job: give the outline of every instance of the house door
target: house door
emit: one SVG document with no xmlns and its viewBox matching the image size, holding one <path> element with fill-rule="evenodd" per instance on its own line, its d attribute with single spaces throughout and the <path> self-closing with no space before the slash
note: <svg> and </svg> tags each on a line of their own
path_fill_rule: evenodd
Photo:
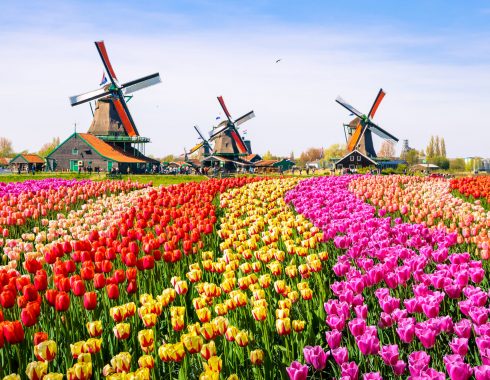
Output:
<svg viewBox="0 0 490 380">
<path fill-rule="evenodd" d="M 75 172 L 79 171 L 78 170 L 78 161 L 76 160 L 70 160 L 70 171 Z"/>
<path fill-rule="evenodd" d="M 113 165 L 113 161 L 108 161 L 107 164 L 107 171 L 110 172 L 111 172 Z"/>
</svg>

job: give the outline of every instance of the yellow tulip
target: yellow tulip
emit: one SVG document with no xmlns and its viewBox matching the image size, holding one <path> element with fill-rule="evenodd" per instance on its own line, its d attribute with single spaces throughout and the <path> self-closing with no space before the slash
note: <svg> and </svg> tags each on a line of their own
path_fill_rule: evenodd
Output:
<svg viewBox="0 0 490 380">
<path fill-rule="evenodd" d="M 97 337 L 101 335 L 103 331 L 102 328 L 102 323 L 99 319 L 98 321 L 88 322 L 86 325 L 86 327 L 90 336 L 93 337 Z"/>
<path fill-rule="evenodd" d="M 200 380 L 219 380 L 219 372 L 208 371 L 208 370 L 200 374 L 199 379 Z"/>
<path fill-rule="evenodd" d="M 190 354 L 194 354 L 200 352 L 203 345 L 203 341 L 201 336 L 188 334 L 184 334 L 181 339 L 182 342 L 187 350 Z"/>
<path fill-rule="evenodd" d="M 154 342 L 154 331 L 151 329 L 143 329 L 145 330 L 140 330 L 138 333 L 138 340 L 142 348 L 151 346 Z"/>
<path fill-rule="evenodd" d="M 45 374 L 46 376 L 48 363 L 46 362 L 42 362 L 39 361 L 35 362 L 31 362 L 27 365 L 26 372 L 25 372 L 29 380 L 41 380 Z"/>
<path fill-rule="evenodd" d="M 290 334 L 291 330 L 291 326 L 290 319 L 288 318 L 283 318 L 281 319 L 277 319 L 276 322 L 276 329 L 279 335 L 286 335 Z"/>
<path fill-rule="evenodd" d="M 124 372 L 129 372 L 130 367 L 131 363 L 131 354 L 128 352 L 121 352 L 112 358 L 110 362 L 114 370 L 119 373 Z"/>
<path fill-rule="evenodd" d="M 2 378 L 4 379 L 1 380 L 21 380 L 21 378 L 18 374 L 12 373 L 14 374 L 10 374 Z"/>
<path fill-rule="evenodd" d="M 198 318 L 201 323 L 209 322 L 211 318 L 211 312 L 207 307 L 203 307 L 203 308 L 196 310 L 196 313 Z"/>
<path fill-rule="evenodd" d="M 85 346 L 85 341 L 80 341 L 73 344 L 70 344 L 70 347 L 71 353 L 74 359 L 77 359 L 79 355 L 83 352 L 84 344 Z"/>
<path fill-rule="evenodd" d="M 292 327 L 295 332 L 300 332 L 304 330 L 306 322 L 302 320 L 293 320 L 292 323 Z"/>
<path fill-rule="evenodd" d="M 157 315 L 153 313 L 147 313 L 141 317 L 143 323 L 146 328 L 150 328 L 156 325 L 157 319 Z"/>
<path fill-rule="evenodd" d="M 56 373 L 52 372 L 47 374 L 43 377 L 43 380 L 63 380 L 64 376 L 62 373 Z M 6 378 L 2 379 L 5 380 Z"/>
<path fill-rule="evenodd" d="M 235 337 L 235 341 L 239 346 L 244 347 L 248 345 L 248 335 L 247 331 L 243 330 L 242 330 L 238 332 Z"/>
<path fill-rule="evenodd" d="M 142 355 L 138 360 L 138 364 L 140 368 L 147 368 L 151 369 L 154 368 L 155 362 L 153 356 L 149 355 Z"/>
<path fill-rule="evenodd" d="M 204 367 L 206 371 L 217 372 L 219 373 L 221 371 L 222 367 L 222 361 L 220 357 L 216 356 L 213 356 L 208 359 L 207 363 L 204 363 Z"/>
<path fill-rule="evenodd" d="M 259 365 L 263 364 L 264 360 L 264 353 L 261 349 L 257 349 L 250 352 L 250 359 L 252 364 L 255 365 Z"/>
<path fill-rule="evenodd" d="M 92 374 L 92 362 L 85 362 L 83 363 L 75 363 L 72 367 L 68 369 L 67 374 L 67 379 L 70 380 L 86 380 L 91 378 Z"/>
<path fill-rule="evenodd" d="M 264 321 L 267 317 L 267 309 L 264 307 L 260 306 L 252 309 L 252 314 L 255 320 L 258 321 Z"/>
<path fill-rule="evenodd" d="M 128 323 L 119 323 L 114 326 L 113 331 L 116 338 L 120 340 L 124 340 L 128 338 L 130 335 L 130 324 Z"/>
<path fill-rule="evenodd" d="M 202 357 L 206 360 L 209 360 L 209 358 L 216 355 L 217 353 L 215 344 L 214 340 L 212 340 L 208 343 L 203 345 L 200 352 Z"/>
<path fill-rule="evenodd" d="M 57 351 L 57 347 L 56 343 L 52 340 L 47 340 L 40 343 L 34 347 L 34 353 L 36 357 L 38 360 L 45 361 L 51 361 L 56 357 Z"/>
</svg>

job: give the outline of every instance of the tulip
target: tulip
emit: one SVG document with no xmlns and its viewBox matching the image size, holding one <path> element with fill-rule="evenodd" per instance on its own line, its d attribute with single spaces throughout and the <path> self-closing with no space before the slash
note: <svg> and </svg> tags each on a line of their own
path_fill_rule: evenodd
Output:
<svg viewBox="0 0 490 380">
<path fill-rule="evenodd" d="M 332 331 L 328 331 L 324 334 L 326 335 L 326 340 L 330 348 L 333 350 L 339 347 L 340 345 L 341 340 L 342 336 L 340 332 L 337 330 L 330 330 Z"/>
<path fill-rule="evenodd" d="M 131 356 L 128 352 L 122 352 L 113 357 L 110 362 L 112 367 L 114 368 L 115 372 L 120 373 L 125 372 L 129 372 L 130 368 Z"/>
<path fill-rule="evenodd" d="M 287 367 L 286 370 L 288 374 L 290 380 L 306 380 L 308 372 L 308 367 L 296 361 L 295 361 L 291 363 L 290 367 Z"/>
<path fill-rule="evenodd" d="M 34 335 L 33 340 L 34 346 L 36 346 L 40 343 L 44 341 L 48 340 L 48 334 L 45 332 L 35 332 Z"/>
<path fill-rule="evenodd" d="M 240 330 L 235 336 L 235 341 L 240 347 L 244 347 L 248 345 L 248 335 L 246 331 L 244 330 Z"/>
<path fill-rule="evenodd" d="M 10 344 L 16 344 L 21 343 L 24 339 L 24 330 L 20 321 L 11 321 L 13 322 L 5 321 L 7 322 L 3 322 L 3 334 L 5 338 L 6 341 Z"/>
<path fill-rule="evenodd" d="M 202 348 L 203 344 L 203 342 L 202 337 L 197 335 L 185 334 L 181 338 L 184 345 L 187 350 L 190 354 L 194 354 L 200 352 Z"/>
<path fill-rule="evenodd" d="M 291 331 L 291 326 L 290 319 L 288 318 L 284 318 L 280 319 L 277 319 L 276 322 L 276 330 L 279 335 L 289 335 Z"/>
<path fill-rule="evenodd" d="M 146 348 L 151 346 L 154 342 L 154 333 L 152 329 L 147 329 L 143 330 L 138 331 L 138 340 L 142 348 Z"/>
<path fill-rule="evenodd" d="M 153 356 L 149 355 L 142 355 L 138 360 L 138 364 L 140 368 L 146 368 L 153 369 L 155 364 Z"/>
<path fill-rule="evenodd" d="M 250 353 L 250 360 L 253 365 L 255 365 L 259 366 L 263 364 L 264 360 L 264 352 L 260 349 L 255 349 L 257 350 L 252 350 Z"/>
<path fill-rule="evenodd" d="M 301 320 L 293 320 L 292 323 L 292 327 L 294 331 L 298 333 L 298 332 L 302 332 L 304 330 L 306 323 L 305 321 Z"/>
<path fill-rule="evenodd" d="M 380 355 L 383 360 L 387 365 L 394 366 L 397 364 L 399 358 L 398 345 L 385 345 L 387 346 L 382 346 L 380 351 Z"/>
<path fill-rule="evenodd" d="M 106 287 L 107 295 L 109 299 L 115 299 L 119 298 L 119 289 L 117 285 L 115 284 L 108 284 Z"/>
<path fill-rule="evenodd" d="M 342 365 L 344 363 L 348 361 L 348 352 L 346 348 L 344 347 L 339 347 L 335 349 L 332 349 L 332 355 L 335 361 L 338 365 Z"/>
<path fill-rule="evenodd" d="M 354 362 L 344 362 L 341 366 L 341 375 L 350 379 L 351 380 L 357 380 L 359 375 L 359 370 L 357 364 Z"/>
<path fill-rule="evenodd" d="M 327 355 L 321 346 L 317 346 L 313 347 L 307 346 L 303 348 L 304 357 L 307 364 L 311 364 L 317 370 L 323 370 L 326 365 Z"/>
<path fill-rule="evenodd" d="M 84 295 L 84 308 L 87 310 L 93 310 L 96 308 L 97 304 L 97 296 L 95 292 L 86 292 Z"/>
<path fill-rule="evenodd" d="M 212 356 L 214 356 L 217 354 L 216 349 L 216 347 L 214 341 L 211 340 L 209 343 L 205 344 L 203 344 L 200 352 L 202 357 L 206 360 L 210 360 L 208 359 Z"/>
<path fill-rule="evenodd" d="M 92 374 L 92 362 L 78 362 L 73 365 L 73 367 L 69 368 L 67 372 L 67 379 L 70 380 L 87 380 L 91 378 Z"/>
<path fill-rule="evenodd" d="M 215 372 L 220 372 L 222 368 L 222 359 L 217 356 L 211 356 L 205 364 L 204 362 L 204 367 L 206 371 Z"/>
<path fill-rule="evenodd" d="M 55 342 L 51 340 L 47 340 L 42 342 L 35 346 L 34 347 L 34 354 L 39 361 L 46 361 L 48 362 L 53 360 L 56 356 L 57 351 L 57 347 L 56 342 Z"/>
<path fill-rule="evenodd" d="M 91 322 L 87 322 L 86 327 L 88 332 L 91 337 L 97 337 L 101 336 L 103 331 L 102 327 L 102 323 L 99 319 L 98 321 Z"/>
<path fill-rule="evenodd" d="M 130 337 L 130 324 L 128 323 L 119 323 L 114 326 L 113 331 L 116 338 L 120 340 L 124 340 Z"/>
<path fill-rule="evenodd" d="M 26 372 L 25 372 L 29 380 L 42 380 L 45 375 L 46 375 L 47 371 L 47 362 L 37 361 L 39 362 L 31 362 L 27 365 Z"/>
</svg>

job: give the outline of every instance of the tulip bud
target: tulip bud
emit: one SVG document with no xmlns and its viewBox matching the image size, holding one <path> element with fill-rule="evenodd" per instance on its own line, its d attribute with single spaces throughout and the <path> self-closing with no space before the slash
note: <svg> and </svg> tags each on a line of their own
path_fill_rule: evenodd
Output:
<svg viewBox="0 0 490 380">
<path fill-rule="evenodd" d="M 102 324 L 100 320 L 96 321 L 87 323 L 86 326 L 88 332 L 91 337 L 96 337 L 101 336 L 103 331 L 102 328 Z"/>
<path fill-rule="evenodd" d="M 47 366 L 48 366 L 47 362 L 43 362 L 37 361 L 39 362 L 30 362 L 27 366 L 26 370 L 26 374 L 29 379 L 30 380 L 42 380 L 45 375 L 46 375 L 47 371 Z"/>
<path fill-rule="evenodd" d="M 250 352 L 250 359 L 252 364 L 255 365 L 262 365 L 264 361 L 264 353 L 261 349 L 257 349 Z"/>
</svg>

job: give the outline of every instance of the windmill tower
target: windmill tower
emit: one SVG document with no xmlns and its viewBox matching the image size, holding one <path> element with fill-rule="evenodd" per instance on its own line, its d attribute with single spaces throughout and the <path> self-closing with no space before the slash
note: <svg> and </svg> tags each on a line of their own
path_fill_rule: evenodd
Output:
<svg viewBox="0 0 490 380">
<path fill-rule="evenodd" d="M 363 114 L 340 97 L 337 97 L 336 102 L 348 110 L 352 114 L 356 116 L 349 124 L 344 124 L 344 130 L 346 134 L 347 146 L 347 150 L 350 152 L 356 150 L 369 157 L 373 158 L 377 157 L 374 147 L 372 137 L 373 133 L 388 141 L 398 142 L 398 138 L 394 136 L 377 125 L 372 122 L 372 120 L 385 94 L 384 90 L 380 89 L 370 110 L 367 115 Z"/>
<path fill-rule="evenodd" d="M 236 160 L 241 156 L 244 156 L 250 153 L 247 145 L 240 135 L 238 127 L 245 122 L 255 117 L 254 111 L 251 111 L 237 119 L 233 120 L 225 104 L 222 96 L 218 96 L 218 100 L 227 118 L 227 120 L 222 121 L 211 133 L 209 141 L 214 141 L 214 155 L 226 157 Z"/>
<path fill-rule="evenodd" d="M 144 88 L 160 83 L 161 80 L 158 72 L 123 84 L 120 84 L 110 61 L 103 41 L 99 41 L 94 43 L 104 66 L 104 74 L 100 89 L 79 95 L 70 97 L 71 106 L 76 106 L 93 100 L 96 101 L 95 109 L 92 122 L 87 133 L 93 135 L 125 153 L 136 157 L 144 156 L 144 150 L 145 144 L 150 142 L 150 138 L 141 136 L 129 111 L 127 104 L 133 93 Z"/>
</svg>

